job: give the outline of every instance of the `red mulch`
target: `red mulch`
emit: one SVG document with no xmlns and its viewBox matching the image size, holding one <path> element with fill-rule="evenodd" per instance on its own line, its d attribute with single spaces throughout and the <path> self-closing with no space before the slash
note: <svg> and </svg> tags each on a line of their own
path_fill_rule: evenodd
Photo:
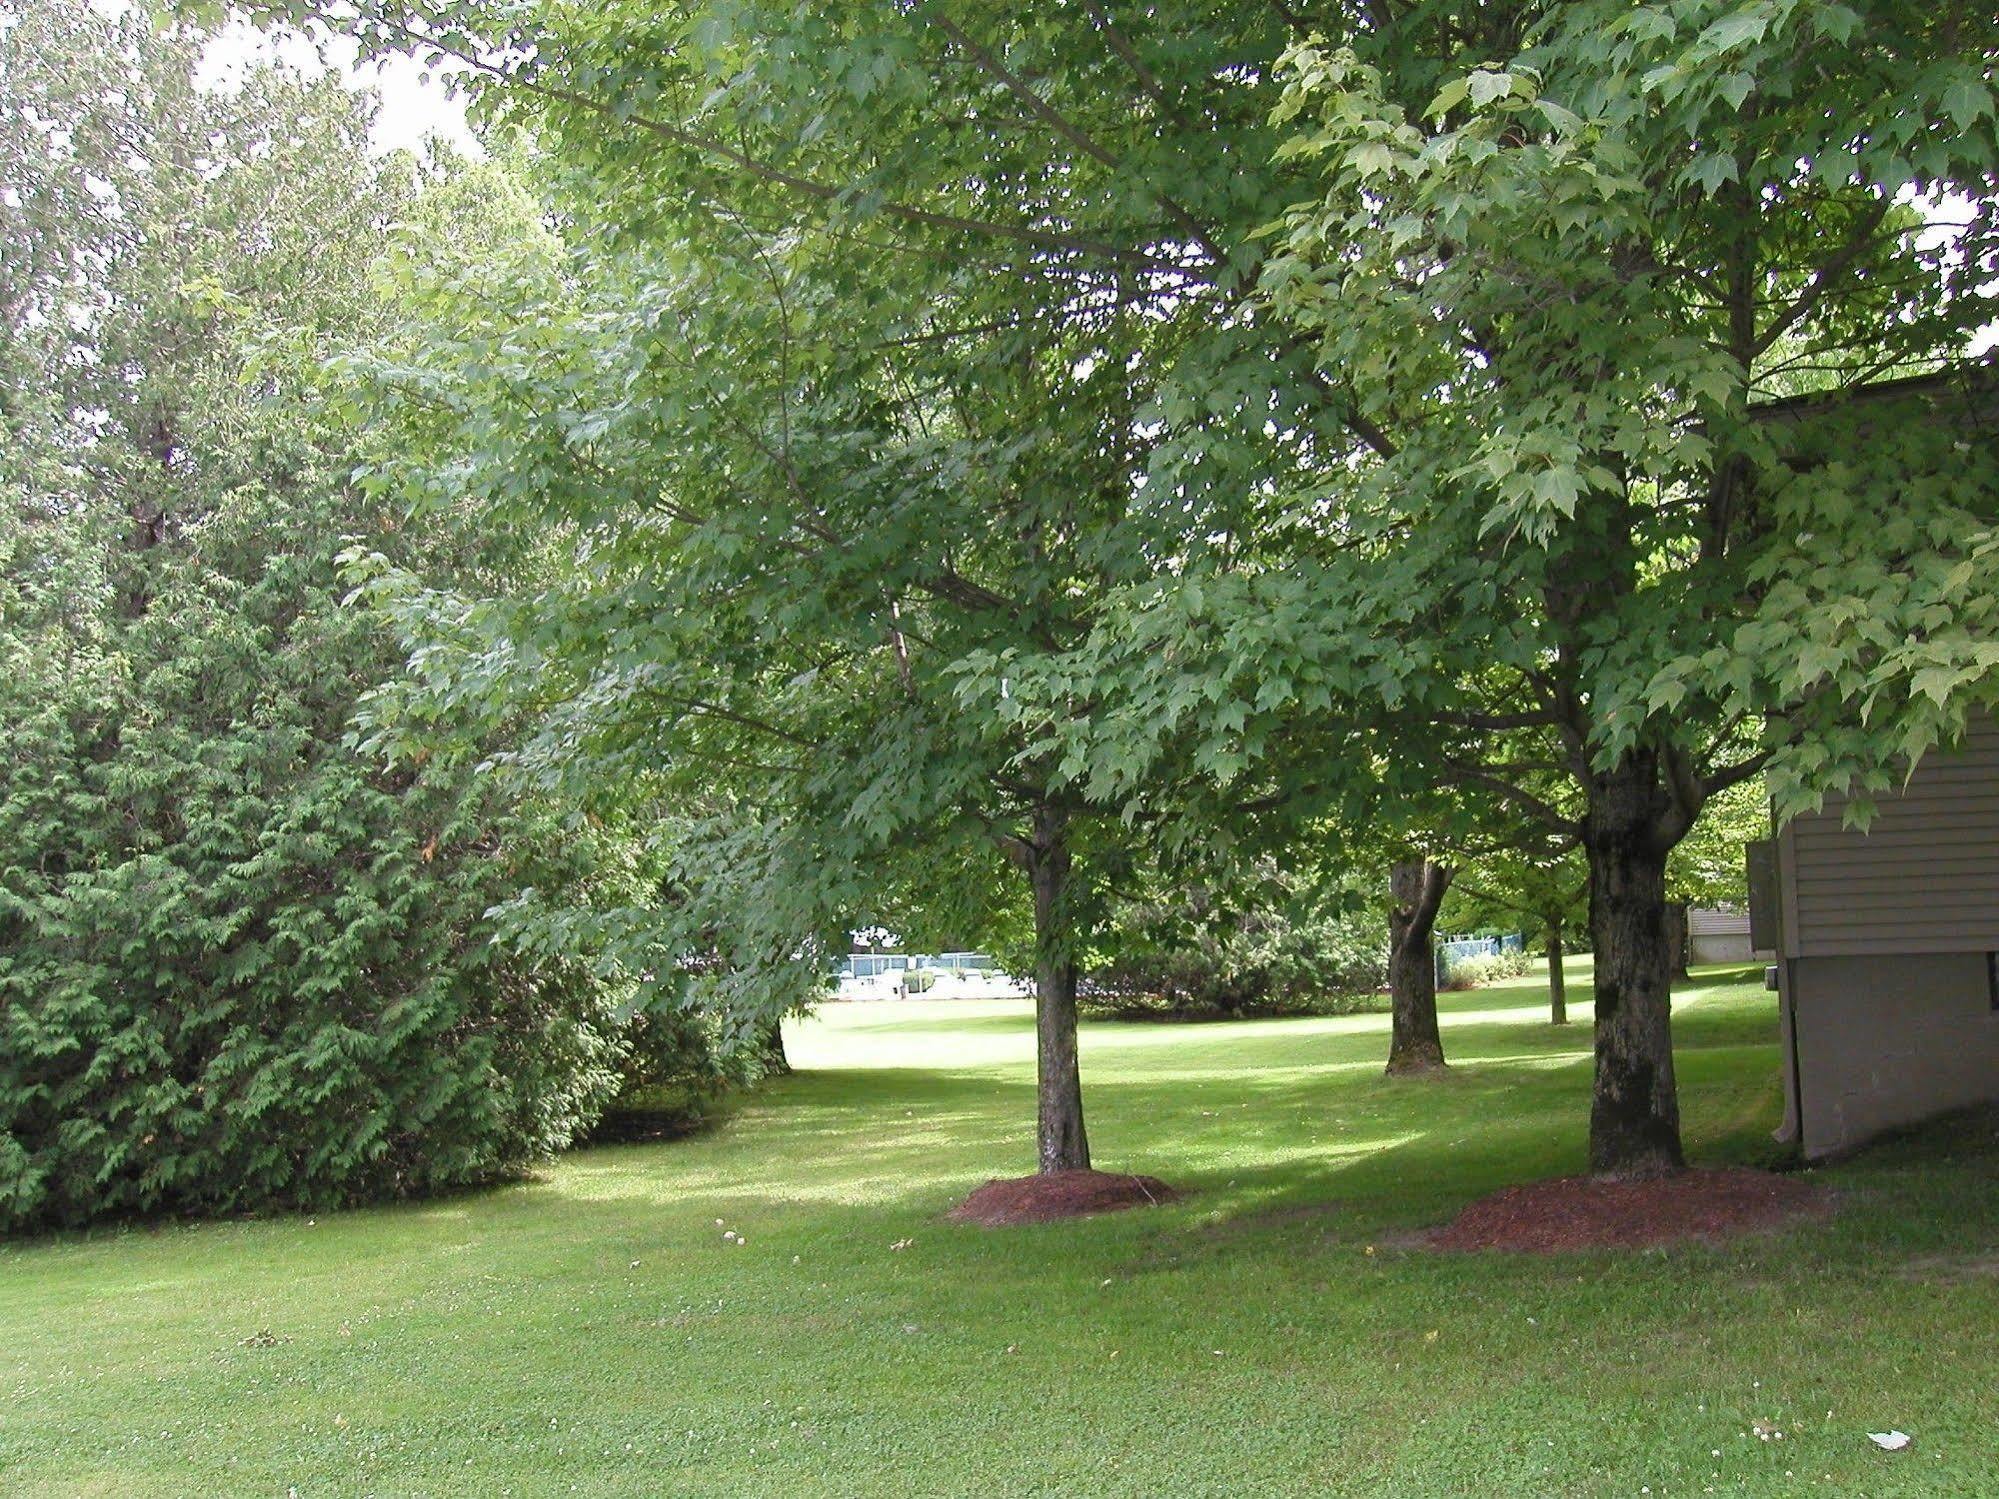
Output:
<svg viewBox="0 0 1999 1499">
<path fill-rule="evenodd" d="M 1077 1169 L 1042 1173 L 1019 1178 L 989 1180 L 948 1213 L 951 1220 L 993 1226 L 1045 1221 L 1169 1202 L 1180 1195 L 1155 1177 Z"/>
<path fill-rule="evenodd" d="M 1737 1168 L 1689 1170 L 1663 1177 L 1624 1180 L 1566 1177 L 1509 1187 L 1469 1204 L 1455 1219 L 1425 1236 L 1429 1247 L 1455 1251 L 1496 1250 L 1545 1254 L 1601 1248 L 1641 1248 L 1687 1239 L 1717 1239 L 1776 1227 L 1830 1211 L 1830 1197 L 1824 1188 L 1798 1177 Z"/>
</svg>

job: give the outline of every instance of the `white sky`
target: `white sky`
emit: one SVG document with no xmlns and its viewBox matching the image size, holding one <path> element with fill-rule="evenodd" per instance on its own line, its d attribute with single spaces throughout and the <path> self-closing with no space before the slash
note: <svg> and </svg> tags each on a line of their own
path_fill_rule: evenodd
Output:
<svg viewBox="0 0 1999 1499">
<path fill-rule="evenodd" d="M 357 49 L 351 39 L 323 34 L 313 40 L 298 32 L 278 33 L 263 31 L 234 19 L 214 38 L 207 51 L 201 83 L 226 88 L 249 66 L 272 57 L 309 72 L 331 67 L 351 89 L 372 91 L 380 105 L 371 135 L 375 150 L 416 149 L 428 135 L 436 135 L 471 156 L 482 154 L 467 127 L 464 101 L 449 94 L 444 83 L 435 77 L 426 80 L 422 66 L 413 58 L 394 57 L 377 64 L 356 64 Z"/>
</svg>

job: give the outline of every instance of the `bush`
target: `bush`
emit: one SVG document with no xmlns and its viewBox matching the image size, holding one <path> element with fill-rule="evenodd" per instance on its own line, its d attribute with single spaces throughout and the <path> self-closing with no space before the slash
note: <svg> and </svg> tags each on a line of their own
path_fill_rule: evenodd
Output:
<svg viewBox="0 0 1999 1499">
<path fill-rule="evenodd" d="M 559 887 L 585 870 L 550 818 L 503 800 L 468 768 L 371 766 L 341 742 L 358 692 L 393 660 L 367 616 L 343 607 L 331 551 L 347 517 L 304 515 L 304 501 L 248 495 L 204 519 L 186 547 L 148 559 L 148 604 L 137 617 L 41 608 L 53 599 L 0 594 L 0 1148 L 0 1229 L 75 1225 L 106 1216 L 312 1208 L 419 1193 L 507 1176 L 568 1142 L 613 1092 L 623 1043 L 609 997 L 579 963 L 521 960 L 497 942 L 488 910 L 525 882 Z M 304 555 L 266 554 L 260 539 L 302 532 L 328 539 Z M 28 543 L 0 529 L 0 562 Z"/>
<path fill-rule="evenodd" d="M 1239 1019 L 1351 1015 L 1387 1010 L 1388 996 L 1378 991 L 1319 990 L 1289 993 L 1267 1000 L 1244 1003 L 1223 1003 L 1199 994 L 1098 989 L 1087 983 L 1079 992 L 1079 1012 L 1087 1018 L 1127 1021 L 1150 1020 L 1184 1022 Z"/>
<path fill-rule="evenodd" d="M 1126 907 L 1114 925 L 1107 958 L 1090 965 L 1080 998 L 1084 1013 L 1107 1016 L 1191 1019 L 1349 1013 L 1380 1007 L 1378 991 L 1386 980 L 1385 932 L 1380 919 L 1369 911 L 1346 909 L 1339 901 L 1313 903 L 1274 878 L 1251 891 L 1244 909 L 1221 910 L 1210 894 L 1197 891 L 1175 902 Z"/>
<path fill-rule="evenodd" d="M 1458 959 L 1450 964 L 1446 977 L 1447 986 L 1453 988 L 1474 988 L 1497 980 L 1524 976 L 1531 970 L 1533 959 L 1522 949 L 1506 949 L 1496 954 L 1480 954 Z"/>
<path fill-rule="evenodd" d="M 620 1039 L 617 1091 L 589 1133 L 591 1140 L 610 1141 L 669 1138 L 694 1132 L 712 1123 L 733 1091 L 760 1080 L 769 1066 L 766 1058 L 748 1046 L 731 1047 L 712 1020 L 688 1011 L 659 1010 L 635 1016 Z"/>
<path fill-rule="evenodd" d="M 4 50 L 60 57 L 23 74 L 10 127 L 35 118 L 75 149 L 63 172 L 28 175 L 16 219 L 30 239 L 0 309 L 0 1231 L 81 1224 L 102 1217 L 324 1207 L 510 1176 L 568 1141 L 601 1110 L 638 1042 L 618 1018 L 618 970 L 552 948 L 532 957 L 504 935 L 495 909 L 525 894 L 580 907 L 608 877 L 599 835 L 441 755 L 392 767 L 348 742 L 357 703 L 405 662 L 389 630 L 347 599 L 336 558 L 347 545 L 422 563 L 443 583 L 505 562 L 509 539 L 449 507 L 421 514 L 369 486 L 379 435 L 346 425 L 352 395 L 326 357 L 410 317 L 385 297 L 384 227 L 417 211 L 410 171 L 368 153 L 364 108 L 336 83 L 256 70 L 225 97 L 194 86 L 203 51 L 195 34 L 58 6 L 30 9 Z M 111 181 L 120 213 L 72 214 L 60 186 L 69 172 Z"/>
</svg>

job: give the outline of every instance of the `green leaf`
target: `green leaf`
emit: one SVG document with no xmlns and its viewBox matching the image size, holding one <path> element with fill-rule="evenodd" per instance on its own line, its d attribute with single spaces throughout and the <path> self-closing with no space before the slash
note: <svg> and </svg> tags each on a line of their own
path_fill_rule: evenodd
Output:
<svg viewBox="0 0 1999 1499">
<path fill-rule="evenodd" d="M 1440 118 L 1466 100 L 1470 92 L 1470 83 L 1463 77 L 1450 80 L 1438 91 L 1425 112 L 1427 117 L 1434 119 Z"/>
<path fill-rule="evenodd" d="M 1747 5 L 1711 24 L 1701 35 L 1702 44 L 1717 52 L 1734 51 L 1761 40 L 1767 31 L 1774 13 L 1774 7 L 1766 0 L 1759 0 L 1756 4 Z"/>
<path fill-rule="evenodd" d="M 1470 100 L 1474 106 L 1482 108 L 1496 100 L 1506 97 L 1513 90 L 1515 81 L 1511 74 L 1504 71 L 1481 69 L 1470 74 L 1465 82 Z"/>
<path fill-rule="evenodd" d="M 1944 89 L 1941 100 L 1943 110 L 1961 130 L 1968 129 L 1982 117 L 1994 113 L 1993 89 L 1982 80 L 1958 79 Z"/>
</svg>

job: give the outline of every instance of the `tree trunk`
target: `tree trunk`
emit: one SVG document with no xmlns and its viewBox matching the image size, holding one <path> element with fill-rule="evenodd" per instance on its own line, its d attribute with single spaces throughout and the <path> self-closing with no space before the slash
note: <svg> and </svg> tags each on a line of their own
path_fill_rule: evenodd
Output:
<svg viewBox="0 0 1999 1499">
<path fill-rule="evenodd" d="M 1690 979 L 1689 963 L 1690 957 L 1689 903 L 1685 901 L 1672 901 L 1666 905 L 1666 939 L 1672 975 Z"/>
<path fill-rule="evenodd" d="M 1390 872 L 1391 906 L 1389 920 L 1391 943 L 1389 967 L 1392 1015 L 1391 1048 L 1386 1070 L 1389 1075 L 1430 1074 L 1445 1067 L 1436 1006 L 1436 977 L 1432 938 L 1437 914 L 1452 877 L 1451 869 L 1426 858 L 1398 863 Z"/>
<path fill-rule="evenodd" d="M 130 570 L 130 579 L 125 591 L 123 611 L 128 618 L 138 619 L 147 612 L 151 595 L 146 563 L 138 558 L 163 542 L 167 514 L 162 503 L 145 495 L 143 491 L 126 502 L 131 525 L 128 535 L 128 550 L 136 555 L 125 564 Z M 172 475 L 176 446 L 173 428 L 165 414 L 157 412 L 151 419 L 141 440 L 142 450 L 157 464 L 162 475 Z M 169 480 L 163 477 L 160 481 L 163 490 Z"/>
<path fill-rule="evenodd" d="M 1546 940 L 1549 968 L 1549 986 L 1552 1024 L 1563 1025 L 1568 1022 L 1566 998 L 1566 982 L 1564 968 L 1563 925 L 1560 920 L 1550 920 L 1546 929 Z"/>
<path fill-rule="evenodd" d="M 1077 1043 L 1076 972 L 1067 888 L 1071 862 L 1066 837 L 1066 816 L 1045 806 L 1036 812 L 1032 839 L 1024 844 L 1020 854 L 1033 887 L 1036 947 L 1038 1169 L 1042 1172 L 1089 1168 L 1091 1163 L 1084 1122 Z"/>
<path fill-rule="evenodd" d="M 1659 834 L 1666 800 L 1655 752 L 1634 749 L 1611 769 L 1591 775 L 1584 838 L 1590 874 L 1590 921 L 1595 957 L 1595 1076 L 1590 1138 L 1590 1168 L 1600 1176 L 1660 1175 L 1684 1166 L 1670 1031 L 1671 952 L 1668 945 L 1665 878 L 1669 842 Z"/>
<path fill-rule="evenodd" d="M 766 1074 L 777 1075 L 788 1075 L 793 1071 L 786 1052 L 780 1021 L 774 1020 L 766 1028 L 760 1042 L 760 1058 Z"/>
</svg>

